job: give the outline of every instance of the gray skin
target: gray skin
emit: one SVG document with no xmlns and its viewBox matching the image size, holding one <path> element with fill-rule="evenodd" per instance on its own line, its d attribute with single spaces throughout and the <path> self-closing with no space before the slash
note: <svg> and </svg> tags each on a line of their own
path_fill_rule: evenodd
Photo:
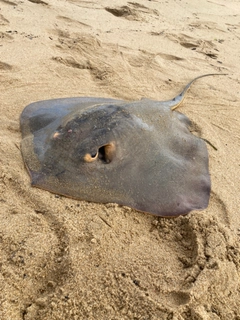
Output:
<svg viewBox="0 0 240 320">
<path fill-rule="evenodd" d="M 147 99 L 131 102 L 113 99 L 88 97 L 56 99 L 36 102 L 29 105 L 23 110 L 20 120 L 23 140 L 21 148 L 24 160 L 32 180 L 32 185 L 55 193 L 82 200 L 104 203 L 112 202 L 131 207 L 140 211 L 146 212 L 161 216 L 176 216 L 188 213 L 192 210 L 199 210 L 207 207 L 210 194 L 210 179 L 208 167 L 208 152 L 204 141 L 190 133 L 189 129 L 191 122 L 185 115 L 173 110 L 183 101 L 184 95 L 192 83 L 201 76 L 190 82 L 180 94 L 172 100 L 166 101 L 155 101 Z"/>
</svg>

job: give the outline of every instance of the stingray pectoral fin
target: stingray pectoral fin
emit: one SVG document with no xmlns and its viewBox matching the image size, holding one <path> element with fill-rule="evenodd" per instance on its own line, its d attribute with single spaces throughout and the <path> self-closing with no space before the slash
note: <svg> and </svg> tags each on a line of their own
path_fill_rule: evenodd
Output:
<svg viewBox="0 0 240 320">
<path fill-rule="evenodd" d="M 40 171 L 41 172 L 31 171 L 29 169 L 29 173 L 31 178 L 31 186 L 34 187 L 43 189 L 53 193 L 64 195 L 68 197 L 70 196 L 71 198 L 71 192 L 69 195 L 67 191 L 68 189 L 67 183 L 65 186 L 59 182 L 58 178 L 52 175 L 46 174 L 45 173 Z"/>
<path fill-rule="evenodd" d="M 178 193 L 174 190 L 164 197 L 159 198 L 155 195 L 153 199 L 152 198 L 150 202 L 148 198 L 143 202 L 136 204 L 132 205 L 126 204 L 133 208 L 140 211 L 149 213 L 163 217 L 177 217 L 181 215 L 185 215 L 194 210 L 202 210 L 207 208 L 209 202 L 210 192 L 210 180 L 208 176 L 204 180 L 202 187 L 199 182 L 195 182 L 195 185 L 192 185 L 192 189 L 185 193 L 180 192 Z"/>
<path fill-rule="evenodd" d="M 41 172 L 37 172 L 29 170 L 29 172 L 31 179 L 31 186 L 37 187 L 41 186 L 39 187 L 44 187 L 46 179 L 45 175 Z"/>
<path fill-rule="evenodd" d="M 30 133 L 34 133 L 48 125 L 58 119 L 60 119 L 74 111 L 81 111 L 93 106 L 97 104 L 110 103 L 108 104 L 120 103 L 123 101 L 110 98 L 84 97 L 76 97 L 74 98 L 64 98 L 47 100 L 39 101 L 32 103 L 25 107 L 21 115 L 20 120 L 20 124 L 23 138 Z"/>
<path fill-rule="evenodd" d="M 211 74 L 207 74 L 199 76 L 195 78 L 187 84 L 181 93 L 174 98 L 172 100 L 168 101 L 168 105 L 171 110 L 175 110 L 183 101 L 186 93 L 192 84 L 197 80 L 201 78 L 209 76 L 221 75 L 227 75 L 225 74 L 218 74 L 213 73 Z"/>
</svg>

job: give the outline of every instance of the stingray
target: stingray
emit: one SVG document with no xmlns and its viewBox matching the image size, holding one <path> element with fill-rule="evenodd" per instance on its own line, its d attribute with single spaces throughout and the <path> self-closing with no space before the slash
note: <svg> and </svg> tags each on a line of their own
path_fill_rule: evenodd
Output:
<svg viewBox="0 0 240 320">
<path fill-rule="evenodd" d="M 211 185 L 208 166 L 208 153 L 205 141 L 190 132 L 191 122 L 186 116 L 174 110 L 183 100 L 186 92 L 194 81 L 208 74 L 196 78 L 190 82 L 178 96 L 171 100 L 165 101 L 157 101 L 146 99 L 131 102 L 110 98 L 88 97 L 65 98 L 41 101 L 30 104 L 23 110 L 20 120 L 23 140 L 21 145 L 23 158 L 30 175 L 32 186 L 41 188 L 54 193 L 82 200 L 103 203 L 115 203 L 160 216 L 177 216 L 186 214 L 192 210 L 200 210 L 208 207 Z"/>
</svg>

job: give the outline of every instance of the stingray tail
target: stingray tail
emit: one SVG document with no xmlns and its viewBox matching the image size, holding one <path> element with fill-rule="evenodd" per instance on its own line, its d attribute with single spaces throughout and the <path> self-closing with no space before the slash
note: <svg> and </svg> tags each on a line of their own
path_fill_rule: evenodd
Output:
<svg viewBox="0 0 240 320">
<path fill-rule="evenodd" d="M 209 76 L 222 75 L 227 75 L 225 74 L 218 74 L 213 73 L 211 74 L 207 74 L 199 76 L 195 78 L 187 84 L 181 93 L 170 101 L 169 107 L 173 110 L 177 108 L 183 101 L 186 93 L 190 87 L 193 83 L 194 82 L 199 79 L 205 77 Z"/>
</svg>

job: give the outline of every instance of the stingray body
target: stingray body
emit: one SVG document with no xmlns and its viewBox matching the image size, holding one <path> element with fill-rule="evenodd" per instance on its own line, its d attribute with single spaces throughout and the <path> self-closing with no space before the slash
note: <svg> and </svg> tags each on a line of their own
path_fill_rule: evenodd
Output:
<svg viewBox="0 0 240 320">
<path fill-rule="evenodd" d="M 22 154 L 31 177 L 33 186 L 45 189 L 51 192 L 83 200 L 105 203 L 112 202 L 131 207 L 141 211 L 163 216 L 177 216 L 195 209 L 203 209 L 207 207 L 210 193 L 210 180 L 208 166 L 208 154 L 205 142 L 192 134 L 189 130 L 191 122 L 186 116 L 174 110 L 182 101 L 185 93 L 195 79 L 188 84 L 180 95 L 169 101 L 155 101 L 147 99 L 131 102 L 113 99 L 86 97 L 57 99 L 36 102 L 28 105 L 21 114 L 22 146 Z"/>
</svg>

